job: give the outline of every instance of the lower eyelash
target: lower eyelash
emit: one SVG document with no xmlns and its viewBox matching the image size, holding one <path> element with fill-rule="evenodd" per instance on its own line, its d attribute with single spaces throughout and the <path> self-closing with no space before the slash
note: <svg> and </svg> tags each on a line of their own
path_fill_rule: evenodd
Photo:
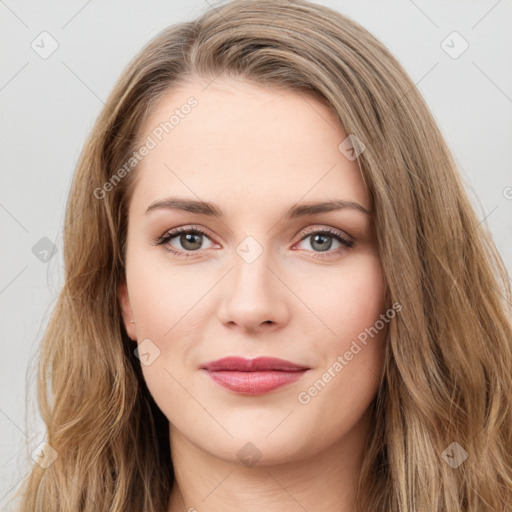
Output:
<svg viewBox="0 0 512 512">
<path fill-rule="evenodd" d="M 199 228 L 190 229 L 192 228 L 176 228 L 176 229 L 166 233 L 155 241 L 155 245 L 163 245 L 165 244 L 178 235 L 184 233 L 191 233 L 200 234 L 208 237 L 208 234 Z M 313 230 L 305 234 L 299 242 L 301 242 L 310 236 L 317 234 L 325 234 L 334 238 L 347 248 L 353 247 L 355 242 L 344 238 L 334 231 L 328 228 L 320 230 Z M 169 247 L 165 249 L 174 254 L 181 256 L 188 257 L 192 256 L 194 251 L 177 251 Z M 325 257 L 321 252 L 311 251 L 314 253 L 314 257 L 320 258 Z M 326 251 L 326 254 L 331 254 L 336 251 Z"/>
</svg>

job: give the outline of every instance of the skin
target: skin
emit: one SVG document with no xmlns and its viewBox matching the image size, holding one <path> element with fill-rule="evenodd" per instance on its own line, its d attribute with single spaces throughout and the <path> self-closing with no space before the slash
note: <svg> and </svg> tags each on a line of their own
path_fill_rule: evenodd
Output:
<svg viewBox="0 0 512 512">
<path fill-rule="evenodd" d="M 354 339 L 384 313 L 385 286 L 371 215 L 349 208 L 287 220 L 281 215 L 284 208 L 300 203 L 344 199 L 371 208 L 357 162 L 348 160 L 337 147 L 347 136 L 334 112 L 308 95 L 287 90 L 278 91 L 240 81 L 217 79 L 212 85 L 196 82 L 168 92 L 141 128 L 144 138 L 192 95 L 199 103 L 138 165 L 138 179 L 129 207 L 126 280 L 118 289 L 126 331 L 137 344 L 148 338 L 160 351 L 158 358 L 142 368 L 149 390 L 170 423 L 171 452 L 176 476 L 168 512 L 187 511 L 355 511 L 355 491 L 369 426 L 369 406 L 376 393 L 383 366 L 386 329 L 382 329 L 308 404 L 299 403 L 298 395 L 312 386 L 350 347 Z M 251 358 L 262 356 L 279 357 L 311 368 L 299 381 L 260 396 L 241 395 L 217 385 L 198 367 L 206 362 L 233 355 Z M 225 213 L 222 218 L 164 208 L 145 213 L 150 204 L 170 196 L 213 202 Z M 166 245 L 191 257 L 175 255 L 153 242 L 173 227 L 199 227 L 208 233 L 189 242 L 178 234 Z M 315 244 L 315 236 L 305 230 L 331 228 L 356 240 L 350 249 L 329 236 Z M 250 235 L 264 251 L 251 264 L 238 254 L 237 247 Z M 253 446 L 244 449 L 261 457 L 251 468 L 236 455 L 249 441 Z"/>
</svg>

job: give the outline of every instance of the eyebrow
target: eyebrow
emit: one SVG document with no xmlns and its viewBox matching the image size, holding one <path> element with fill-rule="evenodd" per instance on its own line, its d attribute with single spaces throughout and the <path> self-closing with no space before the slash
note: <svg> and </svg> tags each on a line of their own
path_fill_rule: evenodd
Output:
<svg viewBox="0 0 512 512">
<path fill-rule="evenodd" d="M 302 217 L 344 209 L 352 209 L 371 216 L 371 212 L 358 203 L 353 201 L 339 200 L 319 202 L 312 202 L 293 205 L 285 209 L 282 213 L 282 217 L 286 219 L 294 219 Z M 145 214 L 156 209 L 171 209 L 185 211 L 192 213 L 223 218 L 223 213 L 219 207 L 213 203 L 202 201 L 173 197 L 169 197 L 152 203 L 147 209 Z"/>
</svg>

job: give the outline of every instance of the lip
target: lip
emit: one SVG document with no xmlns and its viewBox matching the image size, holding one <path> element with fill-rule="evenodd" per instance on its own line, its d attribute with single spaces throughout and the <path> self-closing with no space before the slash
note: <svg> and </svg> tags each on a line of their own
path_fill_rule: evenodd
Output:
<svg viewBox="0 0 512 512">
<path fill-rule="evenodd" d="M 310 369 L 309 367 L 298 365 L 286 360 L 272 357 L 260 357 L 253 359 L 248 359 L 241 357 L 226 357 L 221 359 L 209 362 L 200 367 L 203 369 L 214 371 L 239 371 L 244 372 L 267 371 L 297 371 Z"/>
<path fill-rule="evenodd" d="M 253 396 L 267 393 L 299 380 L 310 368 L 281 359 L 268 357 L 261 357 L 254 359 L 247 359 L 239 357 L 228 357 L 207 363 L 201 367 L 212 380 L 223 387 L 241 394 Z"/>
</svg>

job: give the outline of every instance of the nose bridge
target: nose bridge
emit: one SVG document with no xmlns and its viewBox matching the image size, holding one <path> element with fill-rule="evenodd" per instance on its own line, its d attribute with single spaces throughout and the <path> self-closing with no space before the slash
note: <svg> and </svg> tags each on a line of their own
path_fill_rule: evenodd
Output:
<svg viewBox="0 0 512 512">
<path fill-rule="evenodd" d="M 237 293 L 243 296 L 247 293 L 249 297 L 255 294 L 266 296 L 270 290 L 273 275 L 269 268 L 272 264 L 273 256 L 267 242 L 261 242 L 251 235 L 247 235 L 238 245 L 235 249 L 234 261 L 233 262 L 234 267 L 232 277 Z"/>
<path fill-rule="evenodd" d="M 232 267 L 223 290 L 222 306 L 220 310 L 223 322 L 234 322 L 248 329 L 252 329 L 265 322 L 282 323 L 285 318 L 287 309 L 282 287 L 274 275 L 275 260 L 270 250 L 252 236 L 248 236 L 235 247 Z"/>
</svg>

